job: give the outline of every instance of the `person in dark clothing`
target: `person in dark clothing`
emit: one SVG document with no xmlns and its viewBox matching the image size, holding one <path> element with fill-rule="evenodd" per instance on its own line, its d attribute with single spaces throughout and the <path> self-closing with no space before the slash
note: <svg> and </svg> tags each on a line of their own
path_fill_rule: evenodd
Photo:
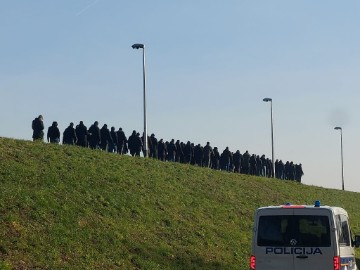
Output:
<svg viewBox="0 0 360 270">
<path fill-rule="evenodd" d="M 250 172 L 250 155 L 248 151 L 246 151 L 243 155 L 242 169 L 241 171 L 245 174 L 249 174 Z"/>
<path fill-rule="evenodd" d="M 165 142 L 164 143 L 163 139 L 160 139 L 159 143 L 158 141 L 158 159 L 162 161 L 165 161 L 166 160 L 167 150 Z"/>
<path fill-rule="evenodd" d="M 223 151 L 220 155 L 219 166 L 220 164 L 220 170 L 222 171 L 226 171 L 227 167 L 226 166 L 226 162 L 224 158 L 224 153 Z"/>
<path fill-rule="evenodd" d="M 249 174 L 252 175 L 256 175 L 257 170 L 256 163 L 256 158 L 255 154 L 252 154 L 249 161 L 250 165 L 250 170 Z"/>
<path fill-rule="evenodd" d="M 100 142 L 100 146 L 102 150 L 107 151 L 109 146 L 109 145 L 113 143 L 111 135 L 109 129 L 107 128 L 107 124 L 104 124 L 102 128 L 100 130 L 100 136 L 101 140 Z"/>
<path fill-rule="evenodd" d="M 291 162 L 287 161 L 285 165 L 285 179 L 288 180 L 294 180 L 295 176 L 295 167 L 293 163 L 294 162 Z"/>
<path fill-rule="evenodd" d="M 138 133 L 134 130 L 130 137 L 129 136 L 128 145 L 129 149 L 132 156 L 140 156 L 140 154 L 142 147 L 142 141 L 140 137 L 140 134 Z"/>
<path fill-rule="evenodd" d="M 49 128 L 48 127 L 47 137 L 47 141 L 51 143 L 55 143 L 59 144 L 60 142 L 60 131 L 58 127 L 58 124 L 55 120 Z"/>
<path fill-rule="evenodd" d="M 98 121 L 95 121 L 93 125 L 89 128 L 88 132 L 89 136 L 89 145 L 91 149 L 98 149 L 101 141 L 101 137 L 100 130 L 98 125 Z"/>
<path fill-rule="evenodd" d="M 289 180 L 295 180 L 295 166 L 293 162 L 291 161 L 289 165 Z"/>
<path fill-rule="evenodd" d="M 285 175 L 284 179 L 286 180 L 289 180 L 290 178 L 290 165 L 289 161 L 287 161 L 284 166 L 285 168 L 284 177 Z"/>
<path fill-rule="evenodd" d="M 296 164 L 295 167 L 295 180 L 300 183 L 301 183 L 301 179 L 304 174 L 302 167 L 302 166 L 301 162 L 300 164 Z"/>
<path fill-rule="evenodd" d="M 168 145 L 167 147 L 168 157 L 168 161 L 175 162 L 176 158 L 176 152 L 177 150 L 174 139 L 172 139 Z"/>
<path fill-rule="evenodd" d="M 136 132 L 134 129 L 132 133 L 129 137 L 128 141 L 128 145 L 130 153 L 131 156 L 135 156 L 136 154 L 136 146 L 137 142 L 136 144 L 137 139 L 136 136 Z"/>
<path fill-rule="evenodd" d="M 232 155 L 230 149 L 229 151 L 229 147 L 226 147 L 224 151 L 222 152 L 221 159 L 220 163 L 221 162 L 223 166 L 222 165 L 222 170 L 225 170 L 229 172 L 231 169 Z"/>
<path fill-rule="evenodd" d="M 178 140 L 177 140 L 175 144 L 176 148 L 176 154 L 175 161 L 181 163 L 179 162 L 183 163 L 184 158 L 183 147 L 183 143 Z"/>
<path fill-rule="evenodd" d="M 283 179 L 282 180 L 286 179 L 285 172 L 285 165 L 281 159 L 279 162 L 279 179 Z"/>
<path fill-rule="evenodd" d="M 221 169 L 220 168 L 220 154 L 217 147 L 214 147 L 213 152 L 211 164 L 211 168 L 217 170 Z"/>
<path fill-rule="evenodd" d="M 213 150 L 211 146 L 210 147 L 210 142 L 207 142 L 206 146 L 203 149 L 203 160 L 204 164 L 203 162 L 204 167 L 210 168 L 211 166 L 211 159 L 213 155 Z"/>
<path fill-rule="evenodd" d="M 108 144 L 108 151 L 112 153 L 117 153 L 118 138 L 117 133 L 115 130 L 115 127 L 111 127 L 110 135 L 111 139 L 110 143 L 109 141 Z"/>
<path fill-rule="evenodd" d="M 43 141 L 44 139 L 44 130 L 43 117 L 44 116 L 40 115 L 32 121 L 33 137 L 32 135 L 33 141 L 39 140 Z"/>
<path fill-rule="evenodd" d="M 190 164 L 192 160 L 193 155 L 193 151 L 194 152 L 190 142 L 189 140 L 184 147 L 184 152 L 183 150 L 184 156 L 184 162 L 188 164 Z"/>
<path fill-rule="evenodd" d="M 77 125 L 75 130 L 77 138 L 77 145 L 83 147 L 88 147 L 88 132 L 87 128 L 84 124 L 83 121 L 80 121 L 79 125 Z"/>
<path fill-rule="evenodd" d="M 203 149 L 200 144 L 199 144 L 195 146 L 194 151 L 194 156 L 195 164 L 201 167 L 202 166 L 203 156 Z"/>
<path fill-rule="evenodd" d="M 120 127 L 118 131 L 117 132 L 118 143 L 117 148 L 117 152 L 120 154 L 126 154 L 127 152 L 127 148 L 126 143 L 127 145 L 127 138 L 124 132 L 121 127 Z"/>
<path fill-rule="evenodd" d="M 262 161 L 259 155 L 256 155 L 256 175 L 258 176 L 262 176 L 262 170 L 263 166 Z"/>
<path fill-rule="evenodd" d="M 279 179 L 280 179 L 280 174 L 279 161 L 280 160 L 276 159 L 275 164 L 275 177 Z"/>
<path fill-rule="evenodd" d="M 184 151 L 186 144 L 183 142 L 181 142 L 180 145 L 181 145 L 182 153 L 181 163 L 185 163 L 183 164 L 187 163 L 186 160 Z"/>
<path fill-rule="evenodd" d="M 237 150 L 234 154 L 233 156 L 234 170 L 235 173 L 241 173 L 241 168 L 242 156 L 239 150 Z"/>
<path fill-rule="evenodd" d="M 150 157 L 157 159 L 158 157 L 158 141 L 156 137 L 155 138 L 155 134 L 151 134 L 150 138 L 151 144 L 151 149 L 150 153 L 151 153 Z"/>
<path fill-rule="evenodd" d="M 71 122 L 68 127 L 64 130 L 63 135 L 63 144 L 75 145 L 77 142 L 77 137 L 76 132 L 74 126 L 75 125 Z"/>
</svg>

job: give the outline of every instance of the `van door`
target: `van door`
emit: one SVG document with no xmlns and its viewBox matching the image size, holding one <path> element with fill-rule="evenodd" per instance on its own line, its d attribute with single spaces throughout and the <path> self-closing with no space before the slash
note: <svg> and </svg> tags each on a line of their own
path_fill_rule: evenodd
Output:
<svg viewBox="0 0 360 270">
<path fill-rule="evenodd" d="M 335 221 L 337 229 L 338 240 L 339 244 L 339 252 L 341 259 L 340 258 L 341 269 L 345 269 L 350 270 L 357 269 L 356 267 L 355 256 L 355 251 L 352 245 L 351 240 L 351 236 L 349 224 L 347 215 L 343 214 L 339 214 L 335 216 Z"/>
<path fill-rule="evenodd" d="M 293 209 L 263 209 L 257 212 L 256 221 L 257 226 L 255 229 L 253 248 L 253 252 L 256 256 L 256 269 L 263 270 L 286 270 L 293 269 L 294 259 L 288 247 L 286 240 L 286 236 L 289 220 L 293 213 Z"/>
<path fill-rule="evenodd" d="M 332 229 L 334 225 L 332 217 L 332 213 L 329 209 L 313 208 L 314 209 L 305 208 L 303 209 L 294 209 L 294 214 L 291 227 L 290 244 L 293 248 L 294 262 L 294 270 L 304 270 L 333 269 L 334 265 L 334 259 L 336 247 L 335 246 L 335 233 Z"/>
<path fill-rule="evenodd" d="M 276 209 L 265 209 L 257 213 L 257 227 L 255 234 L 253 246 L 254 248 L 253 252 L 256 256 L 256 269 L 263 270 L 287 270 L 291 269 L 300 270 L 309 270 L 330 269 L 334 269 L 335 243 L 335 233 L 332 229 L 334 225 L 332 218 L 332 213 L 329 209 L 313 208 L 278 208 Z"/>
</svg>

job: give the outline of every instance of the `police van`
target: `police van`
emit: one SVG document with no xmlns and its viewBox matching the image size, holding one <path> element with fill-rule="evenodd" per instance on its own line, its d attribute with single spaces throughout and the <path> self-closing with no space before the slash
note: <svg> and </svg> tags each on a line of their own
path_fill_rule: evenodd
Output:
<svg viewBox="0 0 360 270">
<path fill-rule="evenodd" d="M 250 270 L 348 270 L 358 269 L 355 260 L 355 253 L 354 246 L 358 247 L 360 243 L 360 236 L 356 236 L 353 242 L 347 212 L 341 207 L 321 206 L 319 201 L 316 201 L 314 205 L 289 205 L 262 207 L 256 210 L 253 232 L 252 249 L 252 255 L 250 259 Z"/>
</svg>

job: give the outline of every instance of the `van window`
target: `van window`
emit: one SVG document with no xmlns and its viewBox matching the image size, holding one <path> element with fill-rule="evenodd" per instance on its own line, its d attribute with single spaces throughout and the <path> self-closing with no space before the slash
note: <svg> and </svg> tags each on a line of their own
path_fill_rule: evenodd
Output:
<svg viewBox="0 0 360 270">
<path fill-rule="evenodd" d="M 260 216 L 259 220 L 257 238 L 257 242 L 258 246 L 286 246 L 309 247 L 328 247 L 331 245 L 329 220 L 328 216 L 298 215 L 275 215 L 273 216 Z"/>
<path fill-rule="evenodd" d="M 336 218 L 336 223 L 338 230 L 337 229 L 338 233 L 339 241 L 340 245 L 349 246 L 350 246 L 350 233 L 349 229 L 348 220 L 346 216 L 344 215 L 337 215 Z"/>
</svg>

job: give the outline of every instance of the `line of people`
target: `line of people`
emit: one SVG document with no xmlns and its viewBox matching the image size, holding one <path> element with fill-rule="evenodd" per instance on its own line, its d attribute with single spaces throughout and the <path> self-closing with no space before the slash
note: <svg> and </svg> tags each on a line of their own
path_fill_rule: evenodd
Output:
<svg viewBox="0 0 360 270">
<path fill-rule="evenodd" d="M 208 141 L 204 147 L 199 144 L 195 145 L 189 141 L 185 143 L 173 139 L 169 142 L 162 139 L 158 140 L 153 133 L 148 138 L 148 156 L 163 161 L 177 162 L 231 172 L 247 174 L 271 178 L 274 177 L 273 166 L 272 161 L 264 155 L 260 156 L 246 152 L 241 154 L 239 150 L 235 152 L 231 152 L 228 147 L 220 153 L 217 147 L 212 147 Z M 121 154 L 125 154 L 130 153 L 131 156 L 139 156 L 144 152 L 143 139 L 138 132 L 134 130 L 128 139 L 121 127 L 116 131 L 114 126 L 109 130 L 106 123 L 100 128 L 97 120 L 88 129 L 81 120 L 75 128 L 73 122 L 64 130 L 62 143 L 95 149 L 101 149 L 105 151 Z M 302 165 L 287 161 L 285 164 L 280 160 L 276 160 L 275 165 L 275 177 L 279 179 L 288 180 L 292 180 L 300 182 L 303 175 Z M 44 140 L 44 130 L 43 118 L 41 115 L 34 119 L 32 124 L 34 140 Z M 58 123 L 54 121 L 47 131 L 47 141 L 51 143 L 60 143 L 60 131 L 58 127 Z"/>
</svg>

